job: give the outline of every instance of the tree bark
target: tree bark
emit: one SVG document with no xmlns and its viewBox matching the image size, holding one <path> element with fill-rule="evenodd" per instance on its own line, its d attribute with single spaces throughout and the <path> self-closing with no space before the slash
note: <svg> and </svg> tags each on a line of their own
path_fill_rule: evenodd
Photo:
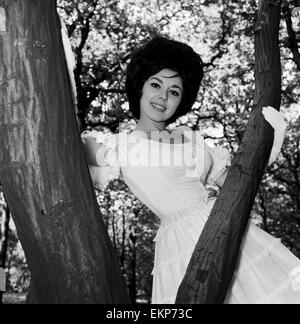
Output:
<svg viewBox="0 0 300 324">
<path fill-rule="evenodd" d="M 127 303 L 129 300 L 126 286 L 121 274 L 119 260 L 109 238 L 98 207 L 89 174 L 76 123 L 60 32 L 60 26 L 56 11 L 56 0 L 0 0 L 1 14 L 6 16 L 6 24 L 1 24 L 0 39 L 0 177 L 8 204 L 10 207 L 31 273 L 32 280 L 28 302 L 35 303 Z"/>
<path fill-rule="evenodd" d="M 176 303 L 216 304 L 223 303 L 233 276 L 239 253 L 240 247 L 257 191 L 269 157 L 273 140 L 273 129 L 264 119 L 261 112 L 263 107 L 270 105 L 279 110 L 281 87 L 281 72 L 279 44 L 280 1 L 274 0 L 260 0 L 258 16 L 255 34 L 255 56 L 256 60 L 255 75 L 255 107 L 253 111 L 240 147 L 233 161 L 222 189 L 197 244 L 183 281 L 178 292 Z"/>
</svg>

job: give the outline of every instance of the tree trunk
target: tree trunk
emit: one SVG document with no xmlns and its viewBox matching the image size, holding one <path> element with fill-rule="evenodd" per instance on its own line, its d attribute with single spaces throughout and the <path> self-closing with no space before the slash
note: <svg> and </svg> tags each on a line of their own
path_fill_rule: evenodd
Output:
<svg viewBox="0 0 300 324">
<path fill-rule="evenodd" d="M 131 247 L 131 252 L 130 261 L 129 266 L 130 264 L 129 271 L 129 293 L 130 299 L 132 304 L 136 304 L 137 295 L 136 278 L 136 267 L 137 257 L 136 253 L 137 247 L 137 237 L 134 231 L 135 230 L 132 230 L 130 235 Z"/>
<path fill-rule="evenodd" d="M 11 210 L 30 270 L 32 279 L 28 301 L 32 303 L 127 303 L 129 300 L 126 286 L 121 274 L 119 260 L 109 238 L 99 210 L 89 176 L 88 170 L 77 127 L 60 34 L 60 26 L 56 11 L 56 0 L 0 0 L 1 18 L 6 17 L 6 24 L 1 24 L 0 35 L 0 177 L 8 204 Z"/>
<path fill-rule="evenodd" d="M 8 244 L 9 227 L 10 217 L 10 212 L 8 207 L 6 207 L 5 209 L 4 207 L 3 213 L 2 215 L 3 219 L 1 219 L 2 224 L 2 233 L 0 249 L 0 267 L 4 269 L 5 269 L 6 265 L 7 254 Z M 3 294 L 4 293 L 0 292 L 0 304 L 2 304 L 2 300 Z"/>
<path fill-rule="evenodd" d="M 263 228 L 267 233 L 268 231 L 268 214 L 265 202 L 265 199 L 264 194 L 262 190 L 260 190 L 258 194 L 260 208 L 262 209 Z"/>
<path fill-rule="evenodd" d="M 287 1 L 284 1 L 283 10 L 284 17 L 285 19 L 286 25 L 289 41 L 288 47 L 290 48 L 293 58 L 294 61 L 299 71 L 300 69 L 300 55 L 298 43 L 299 41 L 297 38 L 297 34 L 293 28 L 292 15 L 292 10 L 300 6 L 300 1 L 295 1 L 295 7 L 292 9 L 290 8 L 291 4 Z"/>
<path fill-rule="evenodd" d="M 241 242 L 248 222 L 257 191 L 269 157 L 273 141 L 273 129 L 264 119 L 261 113 L 263 106 L 272 106 L 279 110 L 281 87 L 281 71 L 279 45 L 280 0 L 261 0 L 260 3 L 255 35 L 255 56 L 256 60 L 255 77 L 256 88 L 255 93 L 255 107 L 252 112 L 242 143 L 233 161 L 226 180 L 198 242 L 187 270 L 186 275 L 178 291 L 176 303 L 187 303 L 208 304 L 223 303 L 229 286 L 231 282 L 237 261 Z"/>
</svg>

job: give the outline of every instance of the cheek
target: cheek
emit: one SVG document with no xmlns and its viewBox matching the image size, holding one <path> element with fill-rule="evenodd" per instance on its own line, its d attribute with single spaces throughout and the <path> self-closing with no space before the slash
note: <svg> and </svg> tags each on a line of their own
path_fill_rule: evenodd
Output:
<svg viewBox="0 0 300 324">
<path fill-rule="evenodd" d="M 173 104 L 173 108 L 176 109 L 178 108 L 181 102 L 181 98 L 177 99 L 178 98 L 174 99 Z"/>
<path fill-rule="evenodd" d="M 143 91 L 140 97 L 140 108 L 141 110 L 145 110 L 146 109 L 146 105 L 148 100 L 147 96 L 148 95 L 144 92 Z"/>
<path fill-rule="evenodd" d="M 140 98 L 140 102 L 141 104 L 143 103 L 145 104 L 151 100 L 155 94 L 151 88 L 148 87 L 150 86 L 145 85 L 142 90 Z"/>
<path fill-rule="evenodd" d="M 141 103 L 145 101 L 145 97 L 146 97 L 144 92 L 142 92 L 140 96 L 140 101 Z"/>
<path fill-rule="evenodd" d="M 149 92 L 146 86 L 144 86 L 141 92 L 140 98 L 140 102 L 145 101 L 149 96 Z"/>
</svg>

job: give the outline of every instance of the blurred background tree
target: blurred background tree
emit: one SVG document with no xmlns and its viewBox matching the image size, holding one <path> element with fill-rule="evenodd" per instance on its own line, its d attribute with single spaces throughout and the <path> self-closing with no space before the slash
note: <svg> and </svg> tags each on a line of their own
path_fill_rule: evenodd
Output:
<svg viewBox="0 0 300 324">
<path fill-rule="evenodd" d="M 191 112 L 169 127 L 185 125 L 201 132 L 211 145 L 221 145 L 235 151 L 241 140 L 253 105 L 254 83 L 254 30 L 257 6 L 257 0 L 226 1 L 222 0 L 106 0 L 57 0 L 58 9 L 66 24 L 76 58 L 75 76 L 78 98 L 78 115 L 81 131 L 92 128 L 113 133 L 133 130 L 136 122 L 129 111 L 124 88 L 126 68 L 133 50 L 155 36 L 164 35 L 189 44 L 202 56 L 205 67 L 205 75 L 198 98 Z M 266 172 L 252 212 L 253 219 L 257 224 L 276 237 L 281 238 L 284 244 L 300 258 L 300 152 L 299 148 L 300 108 L 300 86 L 299 82 L 300 64 L 299 44 L 300 20 L 293 9 L 298 6 L 297 1 L 290 0 L 283 3 L 280 39 L 281 43 L 282 77 L 283 82 L 281 111 L 289 125 L 285 142 L 279 158 Z M 99 203 L 113 243 L 118 252 L 132 301 L 150 303 L 154 246 L 153 240 L 158 226 L 157 217 L 135 198 L 121 179 L 112 182 L 106 190 L 97 192 Z M 6 222 L 5 201 L 1 199 L 1 243 L 8 237 L 7 252 L 5 256 L 8 290 L 26 294 L 30 278 L 25 259 L 12 221 Z M 5 294 L 7 303 L 9 295 Z"/>
</svg>

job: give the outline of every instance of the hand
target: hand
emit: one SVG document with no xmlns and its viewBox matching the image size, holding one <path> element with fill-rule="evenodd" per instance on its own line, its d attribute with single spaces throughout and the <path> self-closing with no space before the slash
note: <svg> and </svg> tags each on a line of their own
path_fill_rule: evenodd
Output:
<svg viewBox="0 0 300 324">
<path fill-rule="evenodd" d="M 265 119 L 274 129 L 274 138 L 272 150 L 270 156 L 268 163 L 268 165 L 272 164 L 277 158 L 279 154 L 284 141 L 286 130 L 287 125 L 281 113 L 272 107 L 268 106 L 269 107 L 263 107 L 262 112 L 263 115 Z"/>
<path fill-rule="evenodd" d="M 266 121 L 274 128 L 274 132 L 285 132 L 287 125 L 281 113 L 272 107 L 270 106 L 266 107 L 263 107 L 262 112 L 262 113 L 264 116 Z"/>
</svg>

